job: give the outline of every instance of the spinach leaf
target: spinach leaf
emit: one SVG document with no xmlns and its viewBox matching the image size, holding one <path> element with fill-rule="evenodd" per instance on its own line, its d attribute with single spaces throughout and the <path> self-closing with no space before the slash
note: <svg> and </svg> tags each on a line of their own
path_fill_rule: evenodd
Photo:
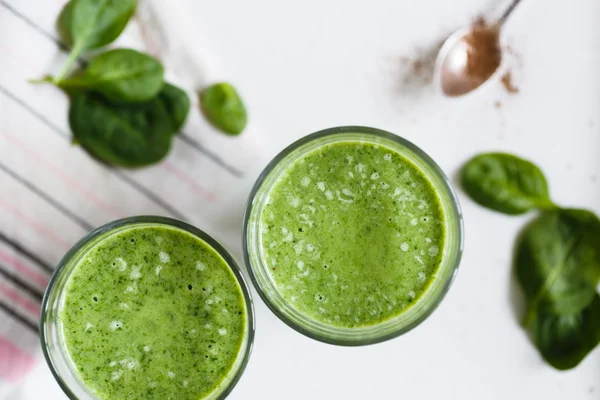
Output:
<svg viewBox="0 0 600 400">
<path fill-rule="evenodd" d="M 73 4 L 76 2 L 74 0 L 66 3 L 61 12 L 58 18 L 56 26 L 58 32 L 60 37 L 65 45 L 69 46 L 73 46 L 73 38 L 71 33 L 70 24 L 72 17 Z"/>
<path fill-rule="evenodd" d="M 114 49 L 101 54 L 92 59 L 86 69 L 80 75 L 60 81 L 59 86 L 64 89 L 71 89 L 76 88 L 93 90 L 102 94 L 110 100 L 117 102 L 134 103 L 148 100 L 156 96 L 164 84 L 164 69 L 161 63 L 152 56 L 130 49 Z"/>
<path fill-rule="evenodd" d="M 247 113 L 244 105 L 239 95 L 233 86 L 227 83 L 217 83 L 203 90 L 200 94 L 200 103 L 202 111 L 208 120 L 212 125 L 226 133 L 233 135 L 237 135 L 241 133 L 245 127 L 247 122 Z"/>
<path fill-rule="evenodd" d="M 69 57 L 62 70 L 55 79 L 55 83 L 60 81 L 66 76 L 72 65 L 83 52 L 105 46 L 115 40 L 125 28 L 137 5 L 137 0 L 71 0 L 65 7 L 59 20 L 60 26 L 59 30 L 63 32 L 63 38 L 74 44 Z"/>
<path fill-rule="evenodd" d="M 481 205 L 500 212 L 513 215 L 524 213 L 534 208 L 545 209 L 551 209 L 555 207 L 549 197 L 546 179 L 540 169 L 532 163 L 510 154 L 500 153 L 487 153 L 478 155 L 469 161 L 462 169 L 462 184 L 466 192 L 473 200 Z"/>
<path fill-rule="evenodd" d="M 160 101 L 162 101 L 170 118 L 172 126 L 172 131 L 175 133 L 179 133 L 185 123 L 190 107 L 190 100 L 186 93 L 181 89 L 166 82 L 158 96 Z"/>
<path fill-rule="evenodd" d="M 559 314 L 572 314 L 577 313 L 590 304 L 595 295 L 600 276 L 600 220 L 591 212 L 585 210 L 563 209 L 543 213 L 526 228 L 518 245 L 516 255 L 516 272 L 527 299 L 528 309 L 525 325 L 527 325 L 538 312 L 543 311 Z"/>
<path fill-rule="evenodd" d="M 139 167 L 158 162 L 165 157 L 169 150 L 173 136 L 172 122 L 162 101 L 157 97 L 147 102 L 133 105 L 115 105 L 96 93 L 92 92 L 78 93 L 72 97 L 69 112 L 69 123 L 75 140 L 83 146 L 90 154 L 110 165 L 129 167 Z"/>
<path fill-rule="evenodd" d="M 600 341 L 600 296 L 595 294 L 589 305 L 579 312 L 568 314 L 556 314 L 545 312 L 538 313 L 530 323 L 530 327 L 534 343 L 546 361 L 555 368 L 563 370 L 575 368 Z"/>
</svg>

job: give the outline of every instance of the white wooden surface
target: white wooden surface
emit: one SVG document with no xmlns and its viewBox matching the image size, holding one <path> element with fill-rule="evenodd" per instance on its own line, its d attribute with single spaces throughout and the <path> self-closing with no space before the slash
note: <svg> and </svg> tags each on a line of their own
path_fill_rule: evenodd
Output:
<svg viewBox="0 0 600 400">
<path fill-rule="evenodd" d="M 182 38 L 218 66 L 221 75 L 236 83 L 249 106 L 252 127 L 277 151 L 303 135 L 327 127 L 352 124 L 373 126 L 395 132 L 425 149 L 451 177 L 473 153 L 488 150 L 508 150 L 537 162 L 548 176 L 553 197 L 557 203 L 600 210 L 600 2 L 593 0 L 524 0 L 508 23 L 502 37 L 522 55 L 523 67 L 513 71 L 520 94 L 511 96 L 495 81 L 471 96 L 453 101 L 438 97 L 430 87 L 417 92 L 399 90 L 402 71 L 401 57 L 414 55 L 415 47 L 427 47 L 499 2 L 480 0 L 372 0 L 312 0 L 194 1 L 169 2 L 184 9 L 198 35 Z M 559 373 L 543 363 L 517 322 L 512 301 L 518 294 L 511 274 L 510 255 L 517 230 L 532 216 L 510 218 L 481 209 L 460 193 L 465 218 L 466 248 L 457 280 L 442 305 L 424 324 L 403 337 L 382 344 L 360 348 L 333 347 L 305 338 L 281 323 L 256 296 L 257 332 L 254 351 L 249 366 L 230 399 L 509 399 L 600 399 L 600 350 L 596 350 L 575 370 Z M 45 365 L 39 364 L 21 391 L 22 399 L 64 399 Z M 244 206 L 242 198 L 232 206 Z"/>
</svg>

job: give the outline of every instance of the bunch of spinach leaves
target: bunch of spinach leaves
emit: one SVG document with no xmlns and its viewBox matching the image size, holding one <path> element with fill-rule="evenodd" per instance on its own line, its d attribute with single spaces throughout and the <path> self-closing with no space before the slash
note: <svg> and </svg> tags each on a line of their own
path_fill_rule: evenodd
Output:
<svg viewBox="0 0 600 400">
<path fill-rule="evenodd" d="M 600 341 L 600 297 L 597 290 L 600 279 L 600 221 L 594 213 L 586 210 L 561 208 L 551 201 L 546 180 L 540 169 L 532 163 L 510 154 L 500 153 L 486 153 L 475 156 L 463 167 L 461 176 L 463 188 L 471 198 L 482 206 L 510 215 L 520 214 L 536 209 L 542 212 L 527 226 L 517 242 L 515 264 L 516 274 L 525 295 L 527 305 L 523 325 L 530 333 L 534 343 L 546 361 L 555 368 L 564 370 L 576 367 Z"/>
<path fill-rule="evenodd" d="M 67 61 L 57 76 L 48 76 L 36 82 L 52 83 L 66 92 L 70 98 L 69 123 L 75 142 L 80 144 L 93 156 L 110 165 L 126 167 L 140 167 L 156 163 L 167 155 L 173 138 L 182 128 L 190 109 L 190 99 L 184 91 L 164 81 L 164 68 L 160 61 L 150 55 L 131 49 L 113 49 L 94 55 L 83 70 L 70 74 L 76 61 L 89 51 L 99 49 L 113 42 L 122 33 L 135 10 L 138 0 L 70 0 L 59 15 L 58 26 L 62 39 L 72 47 Z M 212 125 L 230 134 L 239 134 L 244 129 L 247 118 L 245 108 L 235 89 L 227 84 L 218 84 L 205 89 L 201 96 L 202 108 Z M 224 86 L 228 89 L 225 95 L 220 95 Z"/>
</svg>

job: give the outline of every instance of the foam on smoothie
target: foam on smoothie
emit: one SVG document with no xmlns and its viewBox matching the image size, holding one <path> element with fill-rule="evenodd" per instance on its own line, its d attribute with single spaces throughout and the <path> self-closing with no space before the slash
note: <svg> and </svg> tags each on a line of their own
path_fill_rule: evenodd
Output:
<svg viewBox="0 0 600 400">
<path fill-rule="evenodd" d="M 67 350 L 83 382 L 101 399 L 202 399 L 218 387 L 230 371 L 242 345 L 246 323 L 245 305 L 241 289 L 230 268 L 217 252 L 204 242 L 182 230 L 159 225 L 130 228 L 116 233 L 102 240 L 88 251 L 77 265 L 67 285 L 64 307 L 60 314 Z"/>
<path fill-rule="evenodd" d="M 269 266 L 269 272 L 280 294 L 299 311 L 318 321 L 342 327 L 358 327 L 374 325 L 403 313 L 420 298 L 434 278 L 441 261 L 440 251 L 445 241 L 444 217 L 437 194 L 429 180 L 413 163 L 391 148 L 362 142 L 343 142 L 323 146 L 305 155 L 290 166 L 279 178 L 270 192 L 260 219 L 261 255 Z"/>
</svg>

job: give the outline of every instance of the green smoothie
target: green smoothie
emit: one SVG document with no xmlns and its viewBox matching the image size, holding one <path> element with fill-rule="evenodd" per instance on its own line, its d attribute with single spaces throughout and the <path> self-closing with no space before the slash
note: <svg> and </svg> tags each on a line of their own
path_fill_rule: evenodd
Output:
<svg viewBox="0 0 600 400">
<path fill-rule="evenodd" d="M 202 399 L 217 389 L 231 371 L 241 349 L 247 329 L 246 305 L 241 288 L 227 263 L 215 250 L 202 240 L 180 229 L 161 225 L 140 225 L 118 231 L 95 244 L 79 261 L 67 284 L 64 306 L 60 315 L 67 349 L 80 377 L 88 388 L 100 399 Z"/>
<path fill-rule="evenodd" d="M 321 146 L 304 155 L 287 167 L 271 189 L 260 217 L 260 252 L 278 292 L 293 308 L 312 319 L 329 325 L 347 328 L 365 327 L 379 324 L 402 314 L 418 301 L 434 279 L 441 263 L 446 233 L 444 214 L 436 191 L 424 173 L 409 160 L 394 150 L 385 146 L 356 141 L 345 141 Z"/>
</svg>

